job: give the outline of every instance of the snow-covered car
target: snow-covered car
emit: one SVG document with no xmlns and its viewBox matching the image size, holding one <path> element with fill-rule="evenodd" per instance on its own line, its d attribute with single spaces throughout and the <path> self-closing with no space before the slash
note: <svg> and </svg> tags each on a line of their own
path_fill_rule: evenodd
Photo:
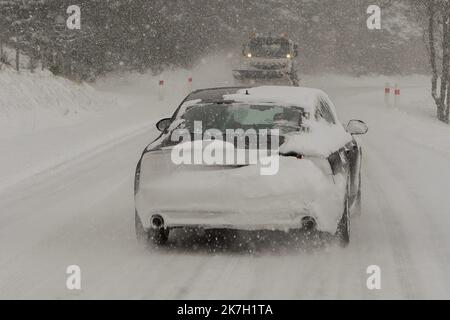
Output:
<svg viewBox="0 0 450 320">
<path fill-rule="evenodd" d="M 137 166 L 135 177 L 135 218 L 136 234 L 139 242 L 161 244 L 168 240 L 170 229 L 187 227 L 210 229 L 263 230 L 281 230 L 306 229 L 329 233 L 336 237 L 343 246 L 348 245 L 350 238 L 350 217 L 361 210 L 361 148 L 355 135 L 365 134 L 368 129 L 365 123 L 359 120 L 351 120 L 345 129 L 338 119 L 333 104 L 324 92 L 317 89 L 275 86 L 244 88 L 219 88 L 199 90 L 192 93 L 181 103 L 171 118 L 162 119 L 156 125 L 161 134 L 143 152 Z M 250 157 L 254 151 L 257 159 Z"/>
</svg>

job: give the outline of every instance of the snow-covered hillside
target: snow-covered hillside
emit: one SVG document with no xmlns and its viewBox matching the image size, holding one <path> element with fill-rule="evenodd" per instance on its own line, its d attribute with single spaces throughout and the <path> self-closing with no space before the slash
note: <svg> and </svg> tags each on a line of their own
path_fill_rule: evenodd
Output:
<svg viewBox="0 0 450 320">
<path fill-rule="evenodd" d="M 56 126 L 66 125 L 90 116 L 94 113 L 117 108 L 117 104 L 112 99 L 108 99 L 101 95 L 89 85 L 85 83 L 76 83 L 61 77 L 56 77 L 48 71 L 37 70 L 33 73 L 23 70 L 19 73 L 9 67 L 4 66 L 0 73 L 0 134 L 2 138 L 23 133 L 34 132 Z"/>
</svg>

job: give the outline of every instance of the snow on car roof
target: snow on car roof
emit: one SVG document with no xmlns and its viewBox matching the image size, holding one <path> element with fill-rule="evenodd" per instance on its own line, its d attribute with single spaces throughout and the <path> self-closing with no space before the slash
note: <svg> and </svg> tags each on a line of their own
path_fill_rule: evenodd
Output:
<svg viewBox="0 0 450 320">
<path fill-rule="evenodd" d="M 307 111 L 314 111 L 314 109 L 320 96 L 325 96 L 324 92 L 318 89 L 299 87 L 275 86 L 262 86 L 245 89 L 239 89 L 235 94 L 228 94 L 223 96 L 224 100 L 233 100 L 237 102 L 254 103 L 277 103 L 281 105 L 294 105 L 303 107 Z"/>
<path fill-rule="evenodd" d="M 276 103 L 280 105 L 292 106 L 293 105 L 303 107 L 307 111 L 313 112 L 319 98 L 326 95 L 323 91 L 319 89 L 300 87 L 276 86 L 258 86 L 260 87 L 238 88 L 240 87 L 218 88 L 204 89 L 192 93 L 186 100 L 182 107 L 183 110 L 186 105 L 190 105 L 198 103 L 202 101 L 215 100 L 230 100 L 238 102 L 251 103 Z M 192 103 L 194 99 L 196 102 Z"/>
<path fill-rule="evenodd" d="M 218 88 L 210 88 L 197 90 L 191 93 L 186 99 L 186 101 L 199 100 L 205 101 L 206 100 L 222 100 L 224 95 L 236 93 L 238 90 L 242 88 L 243 87 L 220 87 Z"/>
</svg>

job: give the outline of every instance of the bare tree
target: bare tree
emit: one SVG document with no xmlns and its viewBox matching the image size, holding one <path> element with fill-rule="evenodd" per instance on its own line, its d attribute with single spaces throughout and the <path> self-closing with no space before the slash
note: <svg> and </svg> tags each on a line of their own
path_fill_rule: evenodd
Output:
<svg viewBox="0 0 450 320">
<path fill-rule="evenodd" d="M 432 75 L 431 84 L 432 85 L 431 94 L 436 104 L 437 110 L 437 117 L 441 122 L 449 123 L 450 107 L 450 72 L 450 0 L 430 0 L 426 1 L 420 0 L 415 0 L 414 2 L 419 14 L 419 18 L 424 22 L 425 37 L 427 44 Z"/>
</svg>

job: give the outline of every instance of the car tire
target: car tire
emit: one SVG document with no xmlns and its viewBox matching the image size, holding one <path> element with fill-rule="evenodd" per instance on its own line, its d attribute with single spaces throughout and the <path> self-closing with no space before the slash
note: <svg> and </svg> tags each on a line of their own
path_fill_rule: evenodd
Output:
<svg viewBox="0 0 450 320">
<path fill-rule="evenodd" d="M 338 225 L 337 231 L 335 235 L 335 237 L 341 247 L 346 247 L 349 245 L 350 241 L 350 222 L 349 209 L 349 205 L 348 196 L 346 196 L 343 215 Z"/>
<path fill-rule="evenodd" d="M 360 216 L 362 213 L 362 204 L 361 187 L 361 183 L 359 187 L 359 188 L 355 202 L 354 208 L 355 212 L 355 215 Z"/>
<path fill-rule="evenodd" d="M 359 154 L 360 164 L 358 178 L 358 191 L 357 196 L 355 200 L 354 206 L 354 209 L 352 213 L 353 214 L 357 216 L 361 216 L 362 214 L 362 181 L 361 172 L 362 168 L 361 164 L 362 158 L 362 151 L 361 149 Z"/>
<path fill-rule="evenodd" d="M 158 246 L 163 245 L 168 241 L 169 235 L 169 229 L 151 229 L 147 231 L 145 229 L 138 214 L 135 212 L 135 227 L 136 237 L 139 244 L 146 247 L 149 245 L 154 245 Z"/>
<path fill-rule="evenodd" d="M 361 174 L 359 174 L 358 189 L 357 195 L 356 196 L 351 207 L 351 216 L 361 216 L 362 214 L 362 189 L 361 178 Z"/>
</svg>

